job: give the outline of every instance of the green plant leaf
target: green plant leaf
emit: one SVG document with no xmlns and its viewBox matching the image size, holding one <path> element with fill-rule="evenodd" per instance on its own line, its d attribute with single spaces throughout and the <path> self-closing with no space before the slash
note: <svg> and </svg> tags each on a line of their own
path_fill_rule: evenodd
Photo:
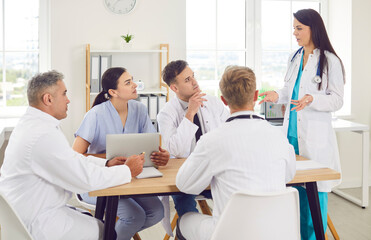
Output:
<svg viewBox="0 0 371 240">
<path fill-rule="evenodd" d="M 123 38 L 127 44 L 128 43 L 134 38 L 134 35 L 127 33 L 129 34 L 123 35 L 121 35 L 121 38 Z"/>
</svg>

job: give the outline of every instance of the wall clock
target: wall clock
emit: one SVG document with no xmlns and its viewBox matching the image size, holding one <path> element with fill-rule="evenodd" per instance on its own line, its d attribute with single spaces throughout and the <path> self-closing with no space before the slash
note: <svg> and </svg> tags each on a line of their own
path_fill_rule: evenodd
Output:
<svg viewBox="0 0 371 240">
<path fill-rule="evenodd" d="M 104 2 L 104 4 L 109 11 L 116 14 L 127 14 L 131 12 L 134 8 L 136 4 L 137 0 L 103 0 Z"/>
</svg>

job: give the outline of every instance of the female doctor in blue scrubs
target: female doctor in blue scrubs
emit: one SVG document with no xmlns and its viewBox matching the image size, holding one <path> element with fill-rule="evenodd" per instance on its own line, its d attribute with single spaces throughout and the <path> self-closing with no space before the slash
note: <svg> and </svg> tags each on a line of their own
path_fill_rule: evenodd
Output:
<svg viewBox="0 0 371 240">
<path fill-rule="evenodd" d="M 106 134 L 113 134 L 140 133 L 151 133 L 156 131 L 149 118 L 146 106 L 139 102 L 134 100 L 138 97 L 136 90 L 137 85 L 133 81 L 133 77 L 123 68 L 110 68 L 102 75 L 102 90 L 95 99 L 92 109 L 87 112 L 80 127 L 75 134 L 75 140 L 72 148 L 79 153 L 87 154 L 91 154 L 105 158 L 106 146 Z M 117 214 L 119 218 L 116 224 L 115 228 L 117 235 L 117 239 L 128 240 L 136 233 L 157 223 L 163 218 L 163 207 L 161 201 L 156 197 L 136 197 L 138 198 L 119 199 Z M 167 164 L 170 154 L 159 146 L 159 151 L 152 153 L 151 158 L 154 163 L 159 166 L 163 166 Z M 107 166 L 123 164 L 126 159 L 119 159 L 115 158 L 107 162 Z M 96 198 L 89 197 L 87 193 L 81 195 L 84 201 L 92 204 L 96 204 Z"/>
<path fill-rule="evenodd" d="M 294 146 L 296 154 L 309 158 L 337 171 L 341 171 L 336 137 L 331 123 L 332 119 L 331 112 L 336 111 L 342 107 L 345 78 L 344 77 L 344 68 L 342 62 L 335 52 L 329 40 L 322 18 L 314 9 L 304 9 L 294 13 L 294 34 L 301 48 L 289 56 L 288 69 L 285 78 L 284 88 L 277 91 L 268 91 L 259 95 L 265 97 L 261 102 L 271 102 L 291 105 L 285 110 L 284 126 L 289 142 Z M 300 198 L 301 224 L 301 239 L 316 239 L 305 189 L 302 187 L 298 187 Z M 322 181 L 317 183 L 322 217 L 325 231 L 327 224 L 327 214 L 328 194 L 334 186 L 339 184 L 340 180 L 335 181 Z"/>
</svg>

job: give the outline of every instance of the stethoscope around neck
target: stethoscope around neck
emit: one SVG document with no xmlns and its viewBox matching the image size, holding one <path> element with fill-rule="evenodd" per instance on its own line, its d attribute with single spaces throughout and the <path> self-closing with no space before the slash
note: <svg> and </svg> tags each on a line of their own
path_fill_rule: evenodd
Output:
<svg viewBox="0 0 371 240">
<path fill-rule="evenodd" d="M 317 68 L 316 76 L 313 78 L 313 82 L 316 83 L 321 83 L 322 81 L 320 74 L 320 60 L 319 60 Z M 303 47 L 302 47 L 298 49 L 293 56 L 291 60 L 291 64 L 295 58 L 303 49 Z"/>
</svg>

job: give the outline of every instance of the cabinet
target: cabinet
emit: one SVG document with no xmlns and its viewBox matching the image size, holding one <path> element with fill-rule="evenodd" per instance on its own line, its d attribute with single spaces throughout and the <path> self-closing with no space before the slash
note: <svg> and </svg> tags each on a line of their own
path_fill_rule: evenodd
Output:
<svg viewBox="0 0 371 240">
<path fill-rule="evenodd" d="M 97 86 L 101 85 L 99 80 L 104 71 L 101 67 L 101 61 L 104 57 L 104 68 L 113 67 L 123 67 L 127 69 L 134 78 L 134 81 L 141 80 L 145 85 L 145 89 L 141 91 L 138 91 L 138 95 L 165 95 L 168 102 L 169 98 L 169 88 L 166 83 L 163 82 L 161 72 L 165 66 L 169 63 L 169 44 L 160 44 L 159 49 L 141 49 L 127 49 L 119 50 L 91 49 L 89 43 L 86 46 L 86 112 L 90 109 L 95 97 L 99 92 L 97 87 L 92 88 L 92 79 L 99 79 L 93 83 Z M 97 60 L 100 63 L 97 65 Z"/>
</svg>

